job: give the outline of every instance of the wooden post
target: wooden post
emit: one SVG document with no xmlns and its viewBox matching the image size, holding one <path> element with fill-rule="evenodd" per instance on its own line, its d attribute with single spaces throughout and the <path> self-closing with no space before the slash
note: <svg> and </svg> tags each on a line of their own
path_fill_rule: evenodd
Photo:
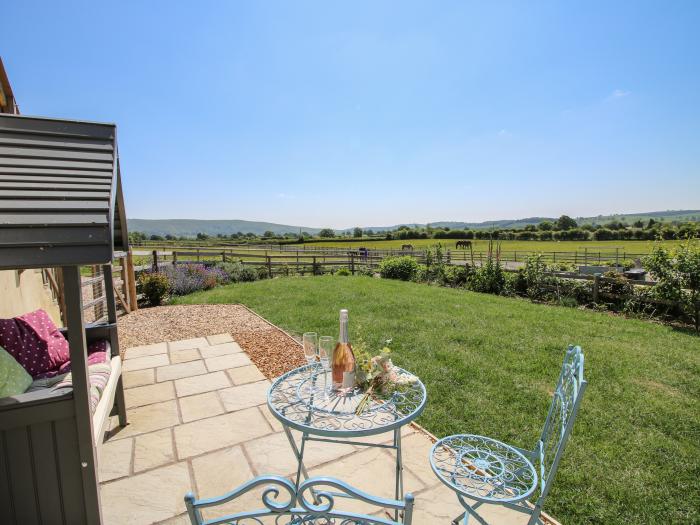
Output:
<svg viewBox="0 0 700 525">
<path fill-rule="evenodd" d="M 271 279 L 273 275 L 272 272 L 271 258 L 268 254 L 267 256 L 267 260 L 268 274 Z"/>
<path fill-rule="evenodd" d="M 592 295 L 593 293 L 593 302 L 597 304 L 599 292 L 600 277 L 602 275 L 598 273 L 596 273 L 594 277 L 593 290 Z"/>
<path fill-rule="evenodd" d="M 93 423 L 89 400 L 90 396 L 87 369 L 87 347 L 83 315 L 83 307 L 80 268 L 76 266 L 67 266 L 62 268 L 66 306 L 66 325 L 68 329 L 68 340 L 70 354 L 76 429 L 77 433 L 79 457 L 82 477 L 83 499 L 87 519 L 87 523 L 102 523 L 95 448 L 93 442 Z"/>
<path fill-rule="evenodd" d="M 200 262 L 200 250 L 199 246 L 196 250 L 197 263 L 198 262 Z"/>
<path fill-rule="evenodd" d="M 152 253 L 152 270 L 153 272 L 157 272 L 159 271 L 158 264 L 158 255 L 157 250 L 153 250 Z"/>
<path fill-rule="evenodd" d="M 222 252 L 222 262 L 227 262 L 226 257 L 226 252 L 224 249 Z"/>
<path fill-rule="evenodd" d="M 177 263 L 177 251 L 173 251 L 172 254 L 172 263 L 174 267 Z"/>
<path fill-rule="evenodd" d="M 355 253 L 351 252 L 349 253 L 350 257 L 351 274 L 354 275 L 355 273 L 355 269 L 354 254 Z"/>
<path fill-rule="evenodd" d="M 135 277 L 135 273 L 133 261 L 133 254 L 131 249 L 129 249 L 126 259 L 127 265 L 127 271 L 126 276 L 128 284 L 129 292 L 129 296 L 130 308 L 132 312 L 138 310 L 138 301 L 136 289 Z"/>
</svg>

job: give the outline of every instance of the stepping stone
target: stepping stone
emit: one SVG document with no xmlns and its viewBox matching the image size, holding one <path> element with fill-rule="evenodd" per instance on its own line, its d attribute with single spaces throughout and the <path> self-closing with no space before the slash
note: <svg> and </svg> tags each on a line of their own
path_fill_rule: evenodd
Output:
<svg viewBox="0 0 700 525">
<path fill-rule="evenodd" d="M 208 392 L 202 394 L 179 398 L 180 411 L 184 423 L 196 420 L 222 414 L 224 413 L 224 409 L 217 393 L 215 392 Z"/>
<path fill-rule="evenodd" d="M 198 361 L 188 362 L 159 367 L 156 370 L 156 378 L 158 382 L 166 381 L 198 375 L 206 374 L 207 372 L 203 361 L 199 360 Z"/>
<path fill-rule="evenodd" d="M 182 397 L 229 387 L 231 382 L 223 371 L 217 372 L 185 378 L 175 380 L 176 393 L 178 397 Z"/>
<path fill-rule="evenodd" d="M 133 359 L 127 358 L 123 361 L 122 368 L 124 372 L 139 370 L 161 366 L 169 365 L 170 362 L 167 354 L 160 354 L 156 355 L 139 357 Z"/>
<path fill-rule="evenodd" d="M 211 372 L 244 366 L 251 365 L 252 363 L 249 358 L 245 353 L 237 353 L 239 354 L 226 355 L 205 359 L 207 369 Z"/>
<path fill-rule="evenodd" d="M 218 345 L 224 343 L 232 342 L 234 341 L 231 335 L 227 333 L 222 334 L 218 334 L 205 337 L 210 345 Z"/>
<path fill-rule="evenodd" d="M 241 385 L 258 381 L 265 380 L 265 377 L 255 365 L 247 365 L 249 366 L 244 366 L 227 370 L 227 373 L 231 379 L 234 385 Z"/>
<path fill-rule="evenodd" d="M 172 430 L 168 428 L 163 430 L 137 436 L 134 439 L 135 443 L 134 458 L 134 472 L 145 470 L 172 462 L 176 459 L 173 447 Z"/>
<path fill-rule="evenodd" d="M 249 408 L 249 409 L 191 422 L 175 427 L 175 439 L 178 457 L 185 458 L 194 456 L 237 444 L 270 433 L 269 427 L 264 417 L 257 408 Z"/>
<path fill-rule="evenodd" d="M 171 352 L 173 351 L 205 347 L 209 345 L 207 341 L 204 337 L 168 342 L 168 347 Z"/>
<path fill-rule="evenodd" d="M 122 375 L 123 384 L 125 389 L 151 384 L 155 382 L 155 372 L 153 368 L 149 368 L 147 369 L 123 372 Z"/>
<path fill-rule="evenodd" d="M 202 357 L 206 359 L 219 356 L 240 353 L 244 351 L 236 342 L 231 342 L 208 347 L 200 349 Z"/>
<path fill-rule="evenodd" d="M 223 389 L 219 391 L 219 395 L 227 412 L 234 411 L 265 404 L 267 401 L 267 394 L 270 384 L 268 381 L 259 381 L 259 382 Z"/>
<path fill-rule="evenodd" d="M 153 344 L 134 347 L 127 349 L 125 353 L 125 358 L 130 359 L 155 355 L 167 353 L 167 343 L 162 342 Z"/>
<path fill-rule="evenodd" d="M 177 516 L 186 511 L 183 495 L 192 490 L 188 467 L 184 461 L 176 464 L 162 467 L 123 479 L 103 484 L 101 488 L 101 498 L 103 517 L 105 525 L 142 524 L 157 522 Z"/>
<path fill-rule="evenodd" d="M 151 404 L 164 401 L 175 398 L 175 393 L 172 381 L 158 383 L 129 389 L 125 390 L 125 398 L 127 409 Z"/>
</svg>

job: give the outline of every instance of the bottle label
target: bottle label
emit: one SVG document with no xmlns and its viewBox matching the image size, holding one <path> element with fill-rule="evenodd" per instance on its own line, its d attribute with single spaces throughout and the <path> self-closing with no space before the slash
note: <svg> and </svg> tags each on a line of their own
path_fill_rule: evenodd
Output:
<svg viewBox="0 0 700 525">
<path fill-rule="evenodd" d="M 350 389 L 354 387 L 355 385 L 355 374 L 354 370 L 349 372 L 343 372 L 343 378 L 342 387 L 346 389 Z"/>
</svg>

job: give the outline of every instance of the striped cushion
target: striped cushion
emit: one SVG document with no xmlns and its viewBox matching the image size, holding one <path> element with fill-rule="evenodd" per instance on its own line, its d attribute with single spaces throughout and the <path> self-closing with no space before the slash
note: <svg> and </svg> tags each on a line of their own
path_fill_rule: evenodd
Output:
<svg viewBox="0 0 700 525">
<path fill-rule="evenodd" d="M 93 414 L 108 382 L 111 372 L 111 366 L 109 362 L 104 363 L 100 363 L 88 366 L 88 377 L 90 388 L 90 408 Z M 72 388 L 72 374 L 68 373 L 60 382 L 53 387 L 54 390 L 66 388 Z"/>
</svg>

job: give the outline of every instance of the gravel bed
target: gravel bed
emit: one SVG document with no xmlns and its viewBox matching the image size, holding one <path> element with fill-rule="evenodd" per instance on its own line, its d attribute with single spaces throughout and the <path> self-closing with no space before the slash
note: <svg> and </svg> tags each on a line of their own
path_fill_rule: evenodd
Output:
<svg viewBox="0 0 700 525">
<path fill-rule="evenodd" d="M 124 350 L 133 346 L 219 334 L 228 332 L 237 341 L 264 375 L 271 379 L 305 363 L 302 348 L 292 337 L 243 306 L 226 304 L 227 305 L 186 305 L 166 306 L 142 309 L 119 318 L 118 322 L 120 345 Z"/>
</svg>

